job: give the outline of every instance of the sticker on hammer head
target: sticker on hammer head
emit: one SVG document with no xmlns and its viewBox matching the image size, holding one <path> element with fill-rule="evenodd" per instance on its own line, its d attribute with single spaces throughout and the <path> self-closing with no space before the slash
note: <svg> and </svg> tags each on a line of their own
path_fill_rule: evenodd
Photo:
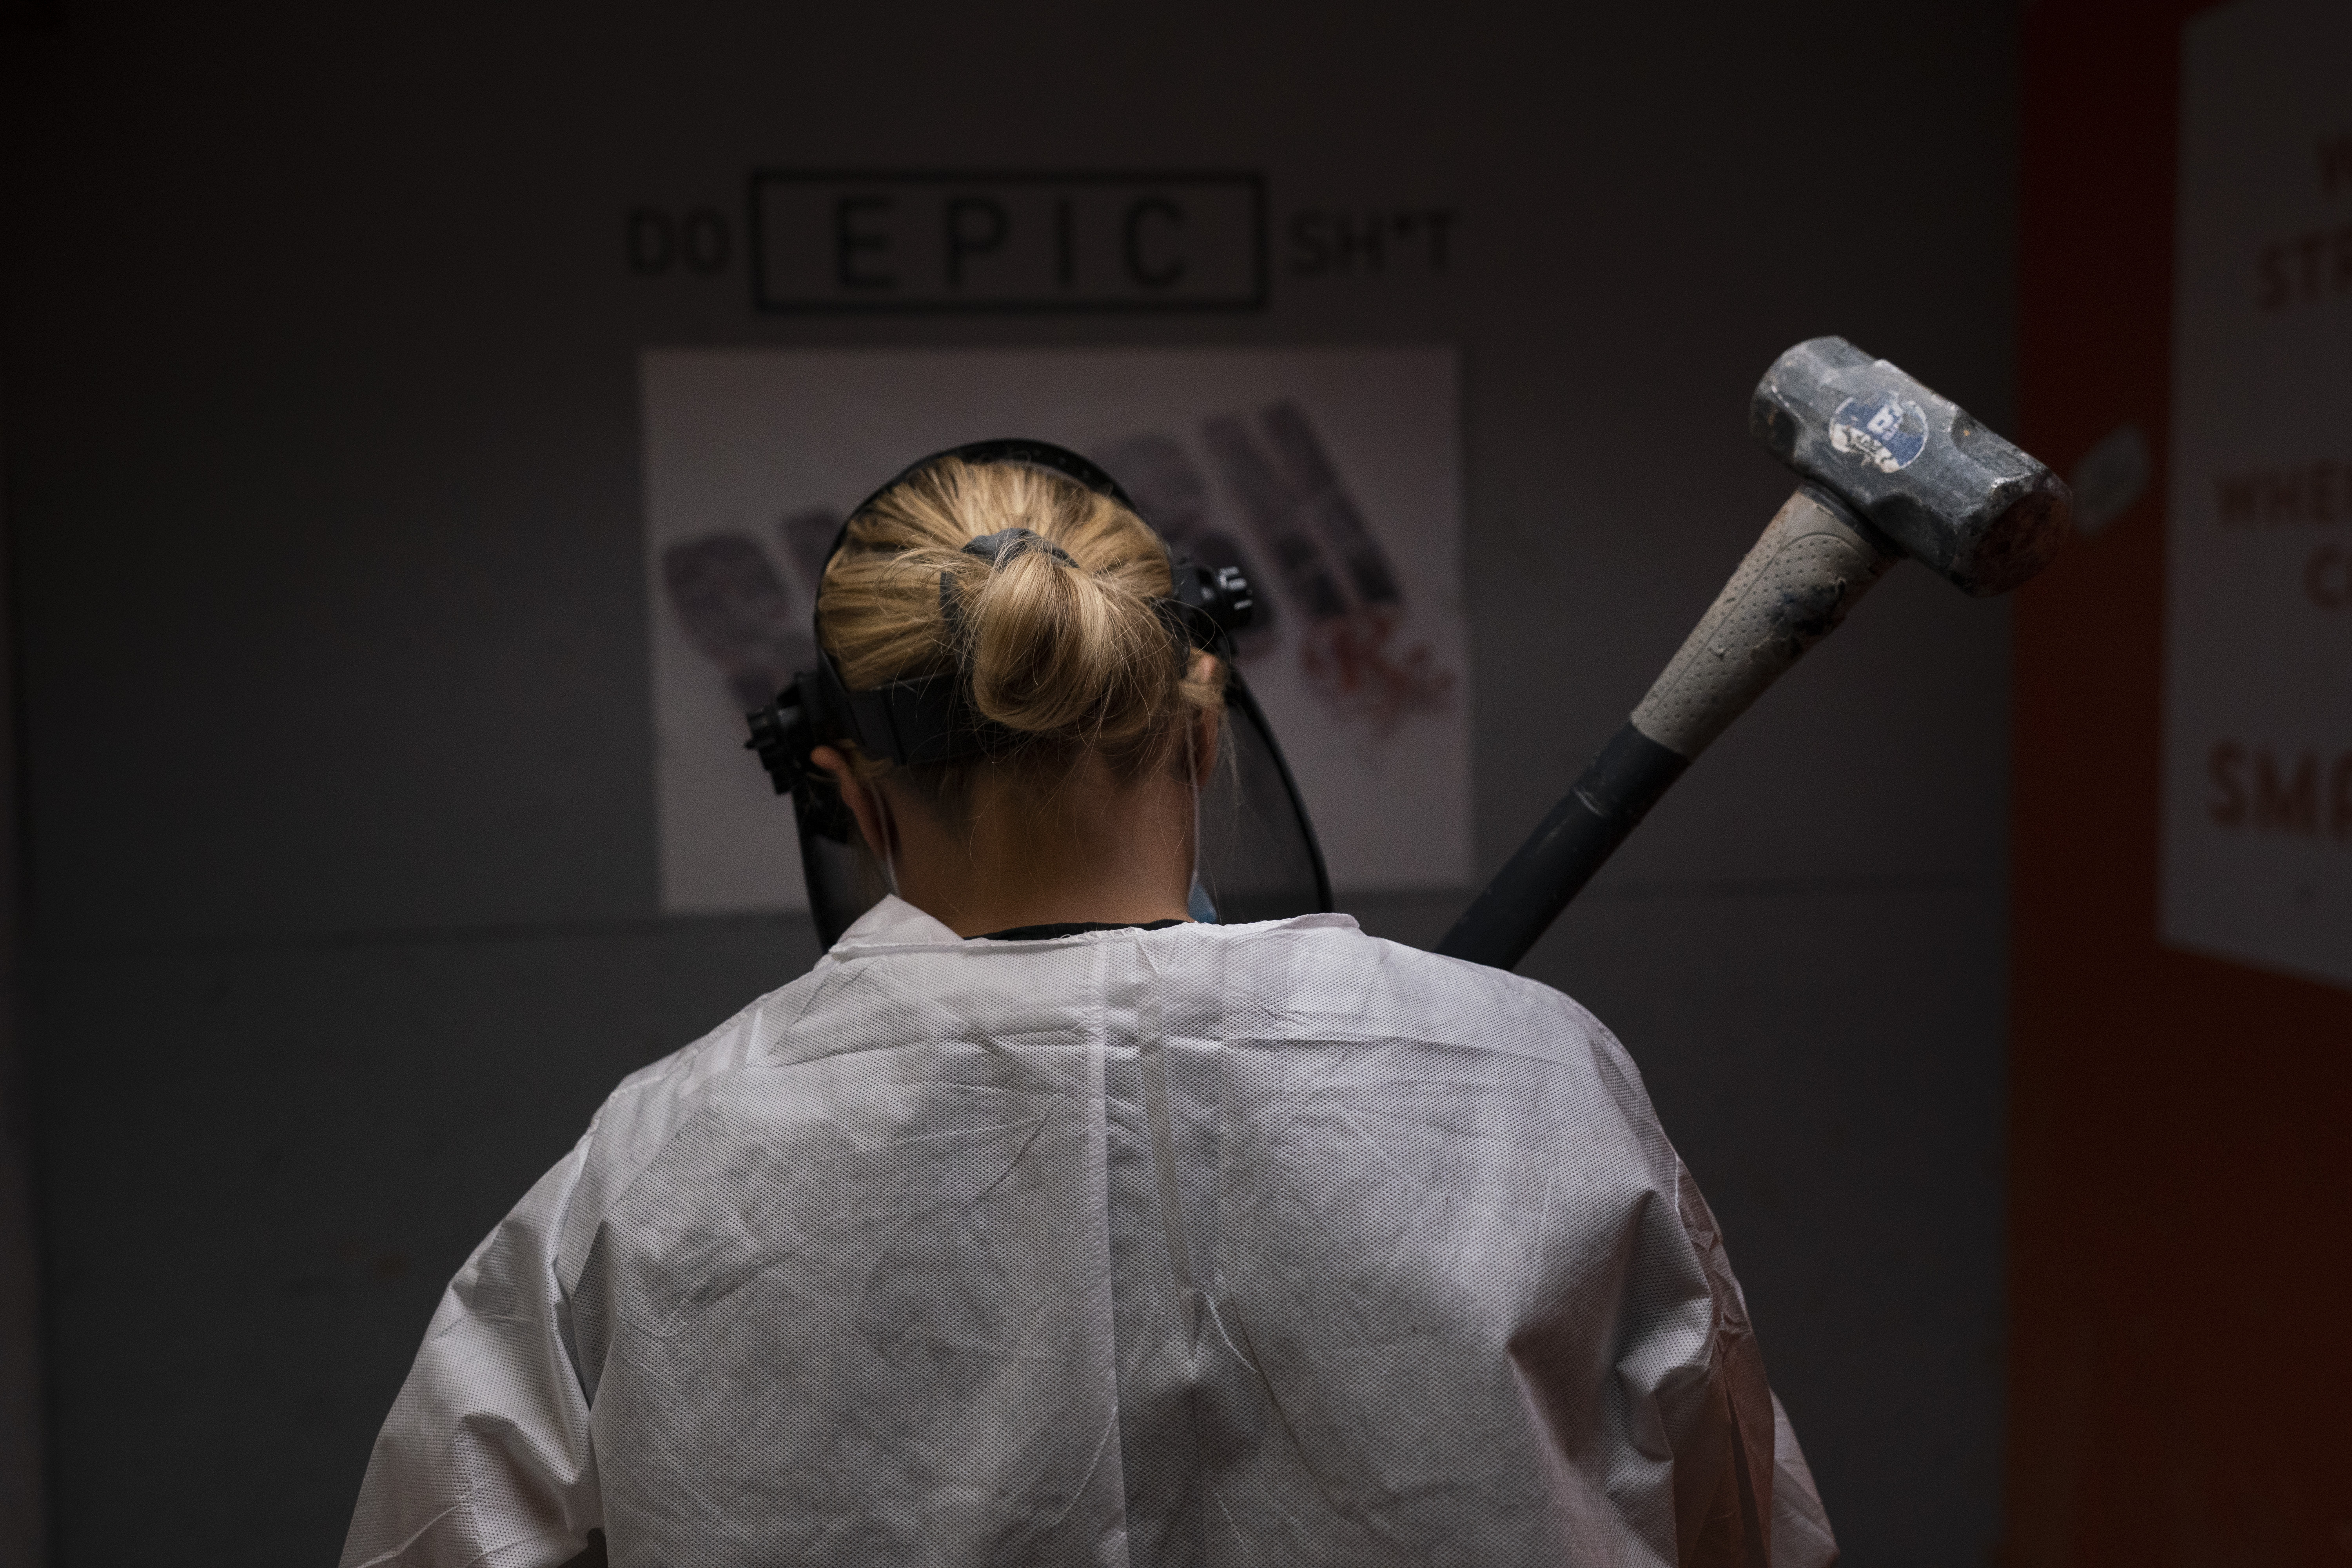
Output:
<svg viewBox="0 0 2352 1568">
<path fill-rule="evenodd" d="M 1832 446 L 1838 453 L 1854 456 L 1888 474 L 1898 472 L 1918 458 L 1927 445 L 1928 427 L 1925 412 L 1919 404 L 1889 392 L 1864 398 L 1847 398 L 1834 412 L 1828 426 Z"/>
</svg>

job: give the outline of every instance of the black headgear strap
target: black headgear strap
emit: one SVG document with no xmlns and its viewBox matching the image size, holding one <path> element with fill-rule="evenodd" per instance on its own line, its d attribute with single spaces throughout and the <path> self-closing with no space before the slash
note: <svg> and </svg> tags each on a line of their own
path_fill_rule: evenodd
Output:
<svg viewBox="0 0 2352 1568">
<path fill-rule="evenodd" d="M 961 670 L 896 681 L 866 691 L 851 691 L 819 637 L 816 668 L 800 673 L 769 707 L 749 715 L 752 734 L 746 746 L 758 752 L 779 795 L 814 782 L 810 754 L 815 745 L 840 740 L 854 740 L 866 754 L 906 764 L 935 763 L 984 752 L 1014 737 L 978 718 L 971 707 Z M 1249 624 L 1255 605 L 1248 583 L 1234 567 L 1213 571 L 1171 556 L 1175 592 L 1159 605 L 1184 645 L 1231 658 L 1233 633 Z M 952 458 L 973 465 L 1013 462 L 1059 474 L 1142 515 L 1109 473 L 1081 455 L 1049 443 L 1016 437 L 975 442 L 930 455 L 908 467 L 859 504 L 845 519 L 826 555 L 826 566 L 842 547 L 851 523 L 887 494 L 935 463 Z M 975 539 L 962 548 L 1002 567 L 1028 549 L 1041 549 L 1075 566 L 1067 553 L 1028 529 L 1014 527 Z M 824 828 L 835 837 L 846 837 L 848 815 L 836 803 Z M 942 574 L 942 599 L 946 601 L 949 579 Z"/>
</svg>

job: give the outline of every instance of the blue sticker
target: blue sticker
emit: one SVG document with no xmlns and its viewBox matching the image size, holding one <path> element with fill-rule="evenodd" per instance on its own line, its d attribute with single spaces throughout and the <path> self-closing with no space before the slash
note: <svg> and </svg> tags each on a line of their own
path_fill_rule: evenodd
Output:
<svg viewBox="0 0 2352 1568">
<path fill-rule="evenodd" d="M 1925 412 L 1918 403 L 1890 394 L 1883 394 L 1868 399 L 1850 398 L 1840 405 L 1830 421 L 1830 440 L 1836 452 L 1852 456 L 1890 474 L 1902 470 L 1920 456 L 1927 443 L 1928 426 Z"/>
</svg>

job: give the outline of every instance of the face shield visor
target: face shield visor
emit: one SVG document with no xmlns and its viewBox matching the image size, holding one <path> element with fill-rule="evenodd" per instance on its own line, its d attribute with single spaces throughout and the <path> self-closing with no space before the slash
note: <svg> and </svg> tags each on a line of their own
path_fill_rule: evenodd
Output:
<svg viewBox="0 0 2352 1568">
<path fill-rule="evenodd" d="M 1161 608 L 1174 633 L 1221 661 L 1226 672 L 1224 722 L 1218 762 L 1196 792 L 1196 851 L 1190 910 L 1195 920 L 1227 923 L 1283 918 L 1332 908 L 1328 879 L 1307 813 L 1270 727 L 1234 659 L 1234 637 L 1251 625 L 1255 603 L 1246 577 L 1236 565 L 1204 565 L 1171 552 L 1174 592 Z M 887 871 L 862 843 L 853 816 L 831 778 L 811 761 L 814 748 L 853 740 L 867 756 L 917 766 L 982 755 L 990 751 L 990 726 L 972 711 L 961 673 L 899 680 L 864 692 L 847 690 L 821 643 L 814 668 L 802 670 L 767 705 L 750 713 L 750 742 L 779 794 L 791 795 L 809 902 L 821 942 L 828 948 L 890 889 Z M 1008 438 L 972 444 L 932 455 L 911 466 L 851 511 L 851 521 L 923 468 L 950 457 L 969 464 L 1021 463 L 1061 475 L 1143 516 L 1117 481 L 1091 460 L 1049 443 Z M 824 558 L 828 563 L 847 536 L 845 521 Z"/>
</svg>

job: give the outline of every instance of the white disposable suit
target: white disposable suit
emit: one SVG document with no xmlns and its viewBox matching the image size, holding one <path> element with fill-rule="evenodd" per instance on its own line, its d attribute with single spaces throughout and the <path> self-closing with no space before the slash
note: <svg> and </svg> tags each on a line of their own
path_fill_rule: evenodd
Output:
<svg viewBox="0 0 2352 1568">
<path fill-rule="evenodd" d="M 968 942 L 900 900 L 885 900 L 807 974 L 617 1088 L 577 1145 L 486 1239 L 452 1282 L 373 1452 L 342 1562 L 510 1568 L 564 1563 L 600 1529 L 613 1565 L 1433 1565 L 1829 1563 L 1836 1549 L 1793 1435 L 1769 1391 L 1716 1226 L 1619 1044 L 1570 999 L 1535 982 L 1367 937 L 1345 916 Z"/>
</svg>

